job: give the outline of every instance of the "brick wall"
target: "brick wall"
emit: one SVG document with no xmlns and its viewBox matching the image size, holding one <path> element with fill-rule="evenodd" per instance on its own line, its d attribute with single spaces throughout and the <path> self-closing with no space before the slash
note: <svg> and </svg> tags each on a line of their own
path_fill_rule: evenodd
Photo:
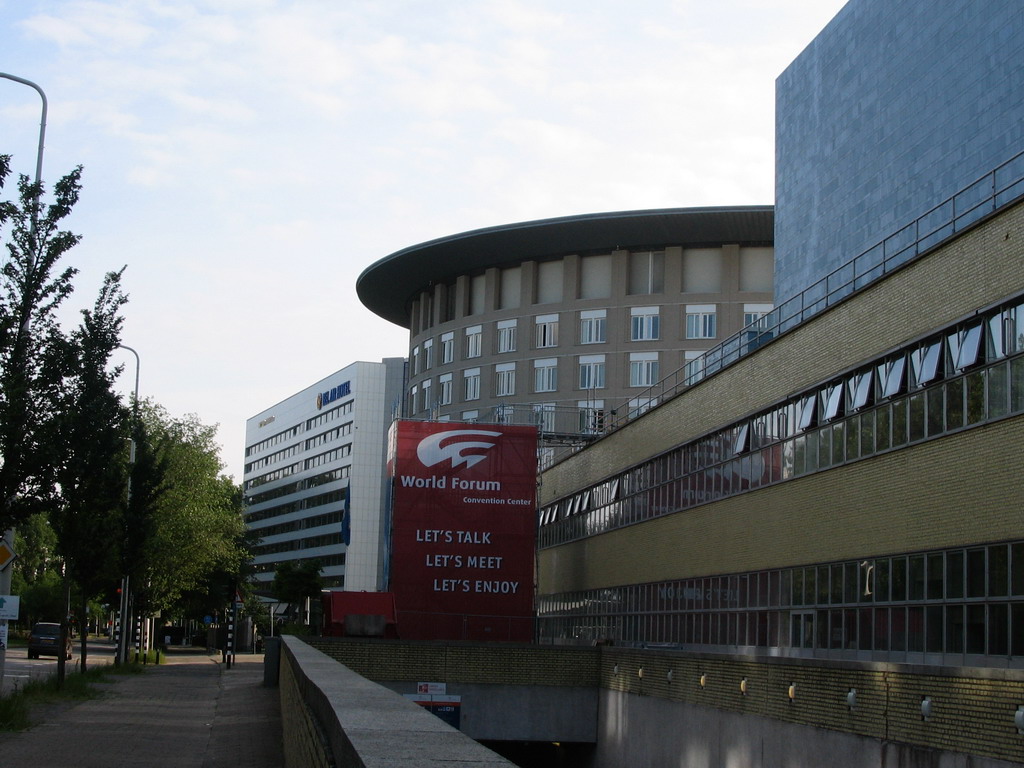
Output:
<svg viewBox="0 0 1024 768">
<path fill-rule="evenodd" d="M 538 592 L 544 594 L 754 570 L 1007 540 L 1020 535 L 1019 501 L 1020 487 L 1019 471 L 1007 458 L 1008 449 L 1024 442 L 1024 418 L 1018 417 L 870 458 L 557 547 L 539 551 Z"/>
<path fill-rule="evenodd" d="M 1005 540 L 1019 536 L 1019 475 L 1007 451 L 1024 437 L 1024 418 L 1014 417 L 642 523 L 537 553 L 540 594 L 752 570 Z M 542 475 L 542 504 L 580 489 L 644 459 L 745 416 L 1024 288 L 1024 205 L 1018 205 L 815 319 Z"/>
<path fill-rule="evenodd" d="M 313 647 L 369 679 L 392 681 L 431 681 L 451 683 L 479 683 L 512 685 L 569 686 L 596 686 L 599 680 L 597 648 L 559 648 L 525 645 L 397 642 L 331 638 L 303 638 Z"/>
<path fill-rule="evenodd" d="M 329 755 L 329 750 L 319 725 L 305 703 L 293 670 L 291 657 L 286 653 L 281 653 L 279 682 L 282 718 L 283 738 L 283 751 L 287 768 L 331 768 L 334 764 Z"/>
</svg>

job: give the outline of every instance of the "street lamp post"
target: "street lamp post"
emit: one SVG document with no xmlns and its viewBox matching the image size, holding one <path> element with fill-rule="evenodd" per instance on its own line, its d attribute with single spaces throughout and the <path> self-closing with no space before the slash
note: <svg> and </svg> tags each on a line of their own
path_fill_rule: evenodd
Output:
<svg viewBox="0 0 1024 768">
<path fill-rule="evenodd" d="M 44 92 L 36 83 L 20 77 L 6 73 L 0 72 L 0 78 L 6 79 L 26 85 L 36 90 L 41 98 L 42 103 L 40 129 L 38 142 L 35 175 L 34 183 L 38 186 L 41 180 L 41 176 L 48 103 Z"/>
<path fill-rule="evenodd" d="M 33 88 L 40 96 L 42 103 L 40 127 L 37 151 L 35 174 L 35 187 L 37 196 L 40 188 L 47 112 L 48 105 L 46 96 L 41 87 L 31 81 L 11 74 L 0 72 L 0 78 L 10 80 Z M 0 644 L 0 690 L 2 687 L 5 669 L 6 653 L 7 619 L 0 619 L 0 634 L 5 642 Z M 0 595 L 10 595 L 13 566 L 9 565 L 0 572 Z M 13 551 L 14 535 L 13 528 L 3 532 L 3 539 Z M 32 229 L 35 230 L 38 205 L 32 216 Z"/>
<path fill-rule="evenodd" d="M 116 660 L 118 664 L 127 664 L 129 644 L 129 631 L 132 624 L 130 620 L 130 581 L 129 576 L 126 572 L 122 577 L 119 609 L 120 617 L 120 631 L 116 653 Z M 137 424 L 138 416 L 140 359 L 137 351 L 130 347 L 118 344 L 119 348 L 127 350 L 135 356 L 136 364 L 135 382 L 133 400 L 133 424 Z M 134 467 L 136 455 L 136 444 L 134 438 L 130 438 L 130 465 L 127 483 L 127 502 L 130 506 L 132 494 L 131 472 Z"/>
</svg>

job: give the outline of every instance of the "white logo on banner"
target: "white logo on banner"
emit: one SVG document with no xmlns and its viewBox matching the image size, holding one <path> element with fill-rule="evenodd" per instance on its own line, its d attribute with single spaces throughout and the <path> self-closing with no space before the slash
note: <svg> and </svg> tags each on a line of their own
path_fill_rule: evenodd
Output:
<svg viewBox="0 0 1024 768">
<path fill-rule="evenodd" d="M 450 459 L 453 470 L 463 463 L 470 468 L 487 457 L 485 453 L 467 454 L 463 452 L 472 449 L 489 450 L 497 444 L 492 441 L 469 440 L 474 437 L 501 437 L 501 432 L 478 430 L 450 430 L 431 435 L 421 440 L 417 447 L 417 456 L 421 463 L 429 467 Z"/>
</svg>

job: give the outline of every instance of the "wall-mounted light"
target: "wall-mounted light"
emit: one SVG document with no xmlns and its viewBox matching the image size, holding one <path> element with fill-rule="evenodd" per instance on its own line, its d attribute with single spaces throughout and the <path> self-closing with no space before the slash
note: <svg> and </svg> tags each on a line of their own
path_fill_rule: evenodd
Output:
<svg viewBox="0 0 1024 768">
<path fill-rule="evenodd" d="M 1015 714 L 1014 719 L 1018 734 L 1024 735 L 1024 706 L 1019 706 Z"/>
<path fill-rule="evenodd" d="M 699 678 L 699 685 L 701 689 L 706 688 L 707 680 L 707 675 L 702 673 Z"/>
<path fill-rule="evenodd" d="M 796 686 L 795 682 L 791 682 L 788 687 L 787 694 L 789 702 L 791 703 L 795 700 L 796 694 Z"/>
<path fill-rule="evenodd" d="M 619 667 L 616 663 L 613 667 L 613 675 L 618 675 L 619 671 Z"/>
<path fill-rule="evenodd" d="M 854 710 L 856 706 L 857 700 L 857 692 L 855 688 L 850 688 L 846 696 L 846 703 L 849 710 Z"/>
<path fill-rule="evenodd" d="M 740 691 L 743 696 L 746 696 L 748 691 L 748 683 L 747 678 L 742 678 L 740 682 Z"/>
<path fill-rule="evenodd" d="M 920 707 L 921 715 L 923 721 L 929 721 L 933 713 L 932 699 L 926 696 L 922 698 Z"/>
<path fill-rule="evenodd" d="M 638 678 L 642 679 L 644 675 L 644 672 L 643 667 L 639 667 L 637 672 Z"/>
<path fill-rule="evenodd" d="M 667 673 L 666 678 L 668 683 L 671 683 L 673 679 L 673 670 L 670 669 Z"/>
</svg>

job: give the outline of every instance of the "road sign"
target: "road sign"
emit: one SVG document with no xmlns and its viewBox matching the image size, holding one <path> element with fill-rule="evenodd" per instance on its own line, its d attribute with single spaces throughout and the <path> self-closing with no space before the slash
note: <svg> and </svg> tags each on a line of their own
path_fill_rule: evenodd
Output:
<svg viewBox="0 0 1024 768">
<path fill-rule="evenodd" d="M 20 597 L 16 596 L 6 596 L 0 595 L 0 620 L 17 620 L 19 615 Z"/>
<path fill-rule="evenodd" d="M 0 571 L 6 568 L 17 556 L 11 547 L 7 542 L 0 540 Z"/>
</svg>

